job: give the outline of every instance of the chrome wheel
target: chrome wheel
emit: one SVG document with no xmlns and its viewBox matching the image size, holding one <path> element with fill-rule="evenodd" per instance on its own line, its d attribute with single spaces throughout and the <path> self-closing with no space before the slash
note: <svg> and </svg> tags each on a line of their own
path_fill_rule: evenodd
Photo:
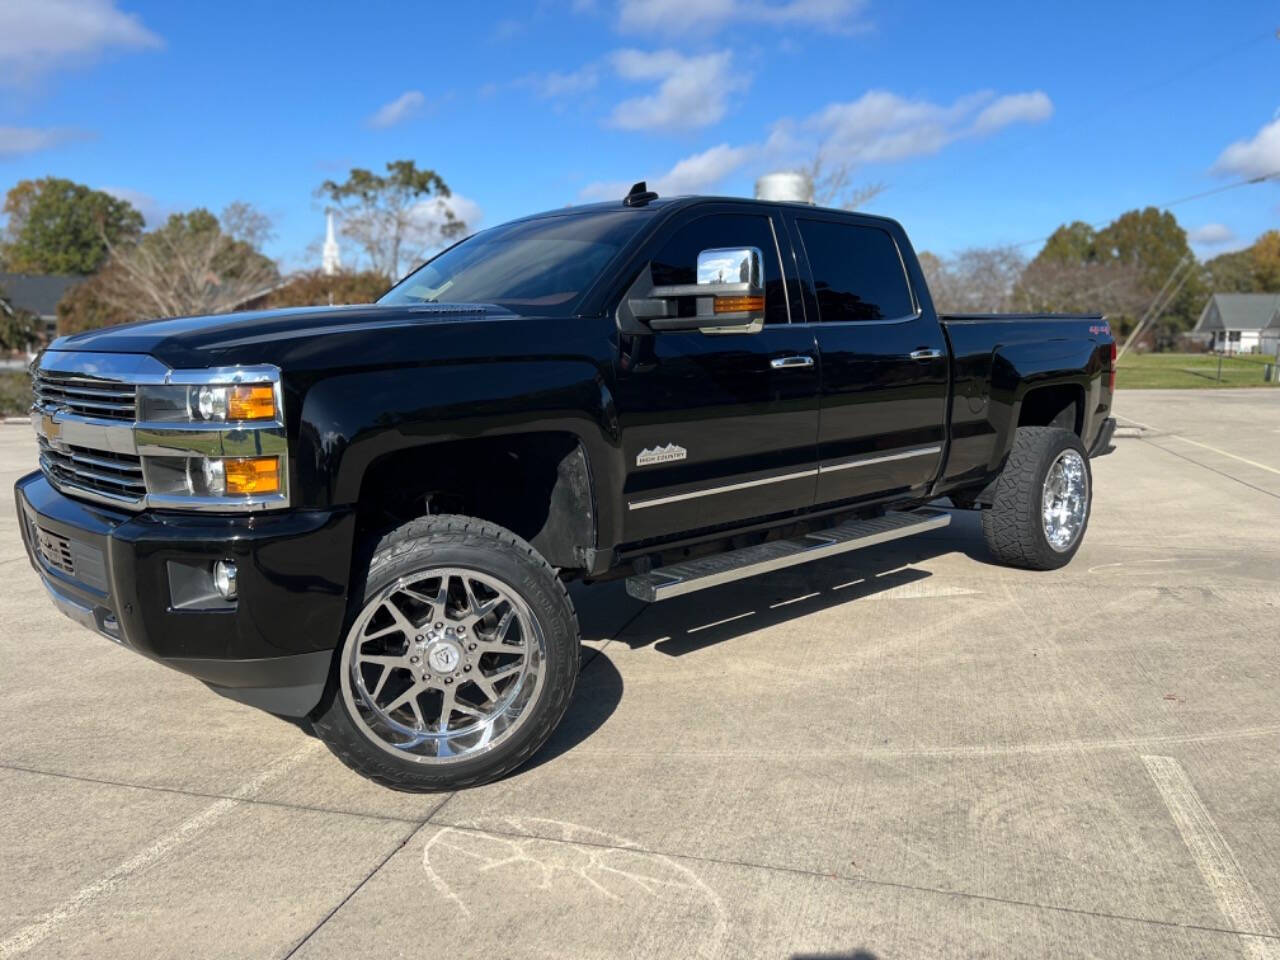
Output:
<svg viewBox="0 0 1280 960">
<path fill-rule="evenodd" d="M 376 745 L 399 758 L 430 764 L 457 762 L 485 753 L 511 737 L 529 715 L 543 685 L 546 650 L 544 638 L 526 603 L 513 588 L 493 576 L 462 568 L 431 568 L 403 577 L 381 590 L 361 611 L 345 640 L 340 682 L 348 710 L 362 732 Z"/>
<path fill-rule="evenodd" d="M 1050 466 L 1043 485 L 1042 502 L 1042 517 L 1044 533 L 1051 548 L 1060 553 L 1069 550 L 1076 542 L 1085 526 L 1089 503 L 1089 480 L 1087 467 L 1081 454 L 1072 448 L 1061 452 Z"/>
</svg>

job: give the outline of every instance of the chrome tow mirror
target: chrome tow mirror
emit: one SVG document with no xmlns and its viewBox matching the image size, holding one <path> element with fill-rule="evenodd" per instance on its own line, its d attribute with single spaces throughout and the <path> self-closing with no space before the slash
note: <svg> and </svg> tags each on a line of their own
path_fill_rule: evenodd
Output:
<svg viewBox="0 0 1280 960">
<path fill-rule="evenodd" d="M 702 251 L 697 258 L 696 283 L 665 286 L 651 286 L 642 293 L 634 288 L 627 301 L 632 315 L 654 331 L 698 330 L 707 334 L 757 332 L 764 326 L 765 300 L 762 271 L 762 253 L 758 247 L 737 248 L 715 248 Z M 694 299 L 694 312 L 681 311 L 681 300 Z"/>
</svg>

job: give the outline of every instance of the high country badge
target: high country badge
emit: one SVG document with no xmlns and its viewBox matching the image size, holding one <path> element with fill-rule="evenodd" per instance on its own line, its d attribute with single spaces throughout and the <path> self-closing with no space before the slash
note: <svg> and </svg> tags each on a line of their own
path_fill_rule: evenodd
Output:
<svg viewBox="0 0 1280 960">
<path fill-rule="evenodd" d="M 668 462 L 678 461 L 686 459 L 687 453 L 686 448 L 673 444 L 651 448 L 645 448 L 637 455 L 636 465 L 640 467 Z"/>
</svg>

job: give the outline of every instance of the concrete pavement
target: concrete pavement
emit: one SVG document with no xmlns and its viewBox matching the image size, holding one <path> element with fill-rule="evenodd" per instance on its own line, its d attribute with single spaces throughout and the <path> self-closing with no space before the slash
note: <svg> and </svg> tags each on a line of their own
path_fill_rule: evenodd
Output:
<svg viewBox="0 0 1280 960">
<path fill-rule="evenodd" d="M 11 485 L 35 460 L 28 427 L 0 426 L 0 813 L 0 957 L 316 957 L 446 955 L 460 957 L 1280 957 L 1280 629 L 1280 391 L 1123 392 L 1116 453 L 1095 461 L 1095 514 L 1084 546 L 1070 568 L 1049 574 L 1007 570 L 987 562 L 974 514 L 959 513 L 945 531 L 647 607 L 609 585 L 574 590 L 588 642 L 578 694 L 565 725 L 529 767 L 502 782 L 449 796 L 394 794 L 358 779 L 297 728 L 214 696 L 197 683 L 125 652 L 55 614 L 19 548 Z"/>
</svg>

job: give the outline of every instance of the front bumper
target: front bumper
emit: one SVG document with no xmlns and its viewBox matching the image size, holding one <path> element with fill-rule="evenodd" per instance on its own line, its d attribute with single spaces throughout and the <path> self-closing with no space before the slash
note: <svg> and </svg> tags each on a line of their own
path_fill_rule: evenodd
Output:
<svg viewBox="0 0 1280 960">
<path fill-rule="evenodd" d="M 57 607 L 74 620 L 125 647 L 199 679 L 219 693 L 284 716 L 303 717 L 319 702 L 345 617 L 355 518 L 350 510 L 292 511 L 246 516 L 221 516 L 150 512 L 135 514 L 84 503 L 57 492 L 39 472 L 20 478 L 15 487 L 20 527 L 29 558 Z M 237 600 L 210 608 L 176 608 L 173 598 L 175 569 L 207 566 L 221 559 L 235 561 L 239 572 Z"/>
</svg>

